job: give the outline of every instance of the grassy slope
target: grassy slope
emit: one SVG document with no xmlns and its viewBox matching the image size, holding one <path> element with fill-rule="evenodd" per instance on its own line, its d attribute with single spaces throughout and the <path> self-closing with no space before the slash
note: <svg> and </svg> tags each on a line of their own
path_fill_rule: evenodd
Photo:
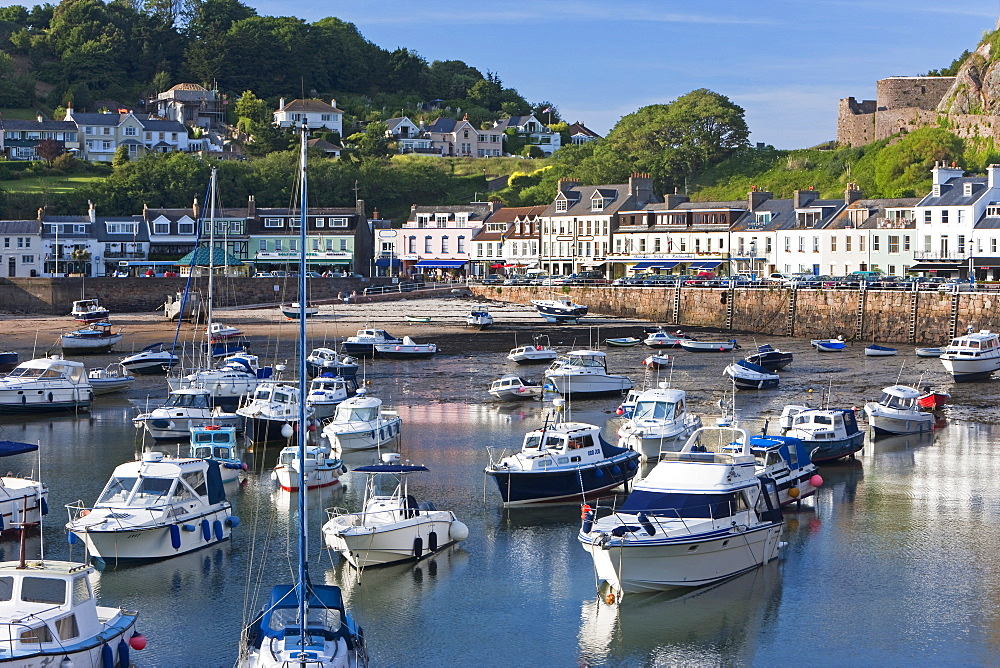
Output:
<svg viewBox="0 0 1000 668">
<path fill-rule="evenodd" d="M 0 181 L 0 189 L 8 192 L 55 193 L 69 192 L 102 180 L 104 177 L 95 175 L 87 176 L 57 176 L 31 177 L 13 180 Z"/>
</svg>

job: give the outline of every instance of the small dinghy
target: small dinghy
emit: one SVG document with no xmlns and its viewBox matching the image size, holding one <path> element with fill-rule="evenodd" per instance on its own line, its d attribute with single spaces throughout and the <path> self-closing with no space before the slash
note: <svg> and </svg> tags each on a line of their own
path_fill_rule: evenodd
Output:
<svg viewBox="0 0 1000 668">
<path fill-rule="evenodd" d="M 642 364 L 650 368 L 664 368 L 670 365 L 672 359 L 669 355 L 661 354 L 654 354 L 649 356 L 642 361 Z"/>
<path fill-rule="evenodd" d="M 543 390 L 542 386 L 532 381 L 524 379 L 515 374 L 507 374 L 502 377 L 492 382 L 488 391 L 490 395 L 500 400 L 532 399 L 541 397 Z"/>
<path fill-rule="evenodd" d="M 834 339 L 827 339 L 811 340 L 811 345 L 816 348 L 818 352 L 833 352 L 845 350 L 846 344 L 841 337 Z"/>
<path fill-rule="evenodd" d="M 784 351 L 774 348 L 771 345 L 765 344 L 758 347 L 757 352 L 746 356 L 745 360 L 751 363 L 770 371 L 779 371 L 793 362 L 793 353 Z"/>
<path fill-rule="evenodd" d="M 631 347 L 640 344 L 644 340 L 633 337 L 624 337 L 620 338 L 613 338 L 605 339 L 605 343 L 610 346 L 617 347 Z"/>
<path fill-rule="evenodd" d="M 64 334 L 60 337 L 61 347 L 64 353 L 82 354 L 91 353 L 108 353 L 114 345 L 121 341 L 123 335 L 120 330 L 114 333 L 111 323 L 105 321 L 91 322 L 89 327 Z"/>
<path fill-rule="evenodd" d="M 105 320 L 109 317 L 110 312 L 107 308 L 100 306 L 97 299 L 85 299 L 73 302 L 72 309 L 70 315 L 77 320 L 86 323 Z"/>
<path fill-rule="evenodd" d="M 588 307 L 583 305 L 578 304 L 568 299 L 556 299 L 552 300 L 531 300 L 531 304 L 536 307 L 539 314 L 549 322 L 560 323 L 575 323 L 578 319 L 587 315 Z"/>
<path fill-rule="evenodd" d="M 916 356 L 924 358 L 939 358 L 943 354 L 944 350 L 943 348 L 919 348 L 915 349 Z"/>
<path fill-rule="evenodd" d="M 734 385 L 740 389 L 772 389 L 778 387 L 779 381 L 779 375 L 762 367 L 744 360 L 739 360 L 725 367 L 724 374 L 733 380 Z"/>
<path fill-rule="evenodd" d="M 691 352 L 725 352 L 733 350 L 739 347 L 736 340 L 732 339 L 727 341 L 708 341 L 680 340 L 680 346 L 685 350 Z"/>
<path fill-rule="evenodd" d="M 413 323 L 427 323 L 431 322 L 431 316 L 421 316 L 405 315 L 405 321 Z"/>
<path fill-rule="evenodd" d="M 945 392 L 938 391 L 938 392 L 931 391 L 929 387 L 923 388 L 924 393 L 917 398 L 917 405 L 926 410 L 935 411 L 942 409 L 950 399 L 951 395 Z"/>
<path fill-rule="evenodd" d="M 318 307 L 313 306 L 307 303 L 303 310 L 298 302 L 294 302 L 289 305 L 282 305 L 280 309 L 282 313 L 287 319 L 296 320 L 303 316 L 307 318 L 315 316 L 319 311 Z"/>
<path fill-rule="evenodd" d="M 871 357 L 893 356 L 897 354 L 898 349 L 873 344 L 865 348 L 865 355 Z"/>
<path fill-rule="evenodd" d="M 490 327 L 494 324 L 494 320 L 491 314 L 484 308 L 475 308 L 466 318 L 466 327 L 473 327 L 480 330 L 484 330 Z"/>
<path fill-rule="evenodd" d="M 92 388 L 94 395 L 108 394 L 126 389 L 134 383 L 135 377 L 124 372 L 113 369 L 109 367 L 103 368 L 95 368 L 88 371 L 88 381 Z"/>
<path fill-rule="evenodd" d="M 436 354 L 437 350 L 436 344 L 430 343 L 418 344 L 408 336 L 404 336 L 400 343 L 385 343 L 375 344 L 375 349 L 378 356 L 383 358 L 394 359 L 420 359 L 429 358 Z"/>
<path fill-rule="evenodd" d="M 547 336 L 538 335 L 534 339 L 534 345 L 521 346 L 511 349 L 507 357 L 507 359 L 518 364 L 528 364 L 545 363 L 554 360 L 558 356 L 558 352 L 552 348 Z M 545 344 L 542 343 L 544 337 Z"/>
</svg>

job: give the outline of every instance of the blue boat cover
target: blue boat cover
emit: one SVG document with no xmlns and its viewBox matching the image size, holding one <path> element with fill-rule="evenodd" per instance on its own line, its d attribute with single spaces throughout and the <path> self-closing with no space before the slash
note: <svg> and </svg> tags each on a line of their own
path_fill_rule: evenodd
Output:
<svg viewBox="0 0 1000 668">
<path fill-rule="evenodd" d="M 785 461 L 794 466 L 801 467 L 807 466 L 811 459 L 810 449 L 801 438 L 782 436 L 761 435 L 751 437 L 750 442 L 751 448 L 769 449 L 777 446 Z M 790 449 L 795 451 L 796 458 L 790 457 Z"/>
<path fill-rule="evenodd" d="M 11 441 L 0 441 L 0 457 L 21 454 L 38 450 L 38 445 Z"/>
<path fill-rule="evenodd" d="M 428 467 L 416 465 L 391 465 L 383 464 L 381 465 L 373 465 L 357 467 L 352 471 L 367 473 L 404 473 L 422 471 L 429 471 Z"/>
<path fill-rule="evenodd" d="M 205 461 L 208 466 L 206 474 L 208 503 L 213 504 L 219 503 L 226 500 L 226 496 L 221 474 L 219 462 L 215 460 L 209 459 Z"/>
<path fill-rule="evenodd" d="M 881 346 L 873 344 L 866 347 L 869 349 L 881 351 L 889 351 L 896 352 L 897 349 L 889 347 Z"/>
<path fill-rule="evenodd" d="M 776 351 L 770 344 L 766 344 L 758 346 L 758 353 L 764 353 L 769 352 Z"/>
<path fill-rule="evenodd" d="M 273 628 L 270 624 L 273 613 L 277 610 L 298 608 L 298 590 L 294 585 L 286 584 L 273 586 L 270 600 L 261 620 L 261 630 L 267 637 L 280 638 L 284 636 L 285 628 Z M 340 588 L 333 585 L 315 585 L 309 584 L 309 607 L 343 610 L 344 606 Z"/>
<path fill-rule="evenodd" d="M 763 367 L 746 360 L 738 360 L 735 365 L 742 367 L 751 371 L 771 376 L 777 377 L 778 375 L 768 370 Z"/>
</svg>

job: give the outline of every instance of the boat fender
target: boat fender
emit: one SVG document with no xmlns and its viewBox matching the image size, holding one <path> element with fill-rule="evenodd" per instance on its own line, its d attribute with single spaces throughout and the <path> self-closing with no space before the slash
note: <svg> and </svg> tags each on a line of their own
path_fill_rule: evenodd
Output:
<svg viewBox="0 0 1000 668">
<path fill-rule="evenodd" d="M 203 519 L 201 523 L 202 534 L 205 541 L 211 541 L 211 528 L 210 523 L 207 519 Z"/>
<path fill-rule="evenodd" d="M 78 544 L 79 540 L 75 533 L 71 532 L 68 532 L 67 537 L 67 544 L 72 545 Z"/>
<path fill-rule="evenodd" d="M 347 465 L 342 465 L 341 469 L 341 473 L 343 474 L 347 474 L 349 470 L 348 469 L 346 466 Z"/>
<path fill-rule="evenodd" d="M 277 481 L 278 477 L 277 478 L 277 473 L 276 471 L 272 471 L 270 475 L 270 479 L 273 481 Z"/>
<path fill-rule="evenodd" d="M 130 660 L 130 648 L 128 643 L 123 637 L 119 642 L 117 647 L 118 661 L 118 668 L 129 668 L 131 663 Z"/>
<path fill-rule="evenodd" d="M 597 468 L 599 469 L 595 469 L 594 474 L 595 478 L 601 479 L 604 475 L 604 473 L 601 469 Z"/>
<path fill-rule="evenodd" d="M 635 462 L 631 460 L 629 460 L 627 464 L 629 470 L 636 470 L 637 466 Z"/>
<path fill-rule="evenodd" d="M 437 533 L 433 531 L 428 534 L 428 551 L 433 553 L 433 552 L 437 551 L 438 547 Z"/>
<path fill-rule="evenodd" d="M 182 530 L 188 532 L 194 532 L 198 529 L 195 525 L 189 524 L 185 524 L 181 525 Z"/>
<path fill-rule="evenodd" d="M 129 640 L 129 644 L 131 648 L 138 651 L 142 651 L 147 645 L 147 641 L 146 637 L 142 634 L 134 631 Z"/>
<path fill-rule="evenodd" d="M 414 539 L 413 546 L 413 554 L 418 560 L 423 554 L 423 542 L 422 538 L 418 536 Z"/>
<path fill-rule="evenodd" d="M 616 476 L 621 474 L 621 468 L 617 465 L 615 465 L 612 469 L 612 473 Z"/>
<path fill-rule="evenodd" d="M 456 519 L 451 522 L 449 529 L 449 536 L 452 541 L 460 542 L 466 540 L 469 535 L 469 530 L 467 526 L 459 520 Z"/>
<path fill-rule="evenodd" d="M 814 474 L 810 479 L 810 483 L 812 486 L 817 488 L 821 486 L 824 482 L 822 478 L 819 474 Z"/>
<path fill-rule="evenodd" d="M 44 496 L 40 498 L 41 513 L 43 516 L 48 514 L 49 510 L 46 498 Z"/>
<path fill-rule="evenodd" d="M 101 662 L 103 668 L 115 668 L 114 653 L 110 645 L 105 643 L 102 647 L 101 652 Z"/>
<path fill-rule="evenodd" d="M 586 535 L 592 531 L 595 517 L 595 512 L 588 507 L 590 506 L 584 506 L 585 510 L 583 514 L 583 518 L 581 532 Z"/>
<path fill-rule="evenodd" d="M 640 512 L 637 516 L 637 520 L 649 536 L 655 535 L 656 531 L 654 526 L 647 517 L 645 513 Z"/>
<path fill-rule="evenodd" d="M 213 525 L 214 533 L 217 540 L 223 540 L 225 533 L 224 535 L 223 523 L 219 520 L 214 520 Z"/>
<path fill-rule="evenodd" d="M 226 525 L 232 528 L 237 528 L 240 524 L 240 518 L 237 516 L 229 516 L 225 521 Z"/>
<path fill-rule="evenodd" d="M 180 548 L 182 544 L 180 532 L 180 527 L 175 524 L 169 527 L 170 538 L 172 547 L 176 550 Z"/>
<path fill-rule="evenodd" d="M 794 499 L 798 498 L 800 494 L 800 490 L 795 486 L 788 488 L 787 493 L 790 498 Z"/>
</svg>

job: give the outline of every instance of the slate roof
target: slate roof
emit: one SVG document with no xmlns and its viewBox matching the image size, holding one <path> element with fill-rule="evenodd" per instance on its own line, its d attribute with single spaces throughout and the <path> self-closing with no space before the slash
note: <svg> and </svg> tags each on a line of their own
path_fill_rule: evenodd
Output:
<svg viewBox="0 0 1000 668">
<path fill-rule="evenodd" d="M 857 200 L 850 205 L 845 206 L 824 229 L 874 229 L 878 228 L 891 229 L 915 229 L 915 221 L 911 221 L 908 225 L 888 228 L 885 224 L 885 210 L 892 208 L 910 208 L 916 206 L 921 198 L 914 197 L 912 198 L 886 198 L 864 199 Z M 851 220 L 851 212 L 861 208 L 870 209 L 870 215 L 861 222 L 856 224 Z"/>
<path fill-rule="evenodd" d="M 495 212 L 489 221 L 492 223 L 512 223 L 519 219 L 523 220 L 526 218 L 530 220 L 539 217 L 543 215 L 547 205 L 537 205 L 526 207 L 504 207 Z"/>
<path fill-rule="evenodd" d="M 797 228 L 796 211 L 793 199 L 768 199 L 752 211 L 748 211 L 739 218 L 732 226 L 732 231 L 767 231 L 801 229 L 824 229 L 846 205 L 844 200 L 813 200 L 800 209 L 809 209 L 813 208 L 821 210 L 824 214 L 818 225 L 812 228 Z M 756 212 L 770 212 L 772 215 L 769 223 L 762 225 L 756 222 Z"/>
<path fill-rule="evenodd" d="M 490 217 L 491 213 L 491 203 L 476 203 L 460 205 L 414 206 L 411 209 L 408 222 L 416 222 L 416 214 L 421 213 L 433 215 L 440 213 L 446 213 L 450 214 L 461 213 L 469 213 L 469 222 L 484 221 Z M 448 220 L 454 220 L 454 216 L 450 215 Z"/>
<path fill-rule="evenodd" d="M 117 126 L 124 118 L 128 114 L 108 113 L 84 113 L 74 111 L 72 115 L 72 122 L 78 125 L 103 126 Z"/>
<path fill-rule="evenodd" d="M 334 144 L 321 138 L 307 140 L 308 147 L 315 148 L 328 152 L 337 151 L 341 151 L 342 147 Z"/>
<path fill-rule="evenodd" d="M 136 116 L 145 131 L 170 132 L 187 133 L 187 129 L 182 123 L 175 121 L 148 118 L 144 119 Z"/>
<path fill-rule="evenodd" d="M 286 103 L 279 111 L 290 112 L 309 112 L 332 113 L 343 113 L 343 111 L 335 107 L 324 101 L 316 99 L 296 99 Z"/>
<path fill-rule="evenodd" d="M 97 218 L 97 222 L 93 227 L 93 235 L 98 241 L 105 242 L 144 242 L 149 240 L 148 229 L 143 223 L 141 215 L 129 216 L 101 218 Z M 108 234 L 106 223 L 112 222 L 137 223 L 137 230 L 135 234 Z"/>
<path fill-rule="evenodd" d="M 640 206 L 631 195 L 629 184 L 617 184 L 615 185 L 583 186 L 574 186 L 563 192 L 568 200 L 568 206 L 566 211 L 556 211 L 555 200 L 547 206 L 543 215 L 550 217 L 608 215 Z M 596 191 L 607 199 L 613 200 L 598 211 L 591 211 L 591 201 Z"/>
<path fill-rule="evenodd" d="M 455 119 L 447 117 L 441 117 L 436 119 L 432 125 L 425 127 L 425 131 L 441 133 L 452 133 L 459 122 Z"/>
<path fill-rule="evenodd" d="M 40 122 L 36 120 L 17 120 L 13 119 L 9 120 L 3 119 L 0 123 L 0 127 L 5 131 L 77 131 L 77 125 L 71 121 L 64 121 L 44 120 Z"/>
<path fill-rule="evenodd" d="M 962 206 L 972 204 L 980 199 L 988 190 L 988 182 L 986 177 L 956 177 L 949 179 L 946 183 L 941 185 L 941 194 L 937 197 L 933 195 L 933 190 L 920 201 L 916 206 Z M 964 195 L 964 183 L 973 183 L 973 191 L 971 196 Z"/>
<path fill-rule="evenodd" d="M 2 220 L 0 223 L 0 234 L 11 234 L 9 235 L 24 234 L 29 235 L 40 234 L 41 230 L 40 222 L 37 220 Z"/>
<path fill-rule="evenodd" d="M 586 127 L 583 123 L 578 121 L 568 126 L 568 130 L 571 136 L 576 135 L 583 135 L 589 137 L 601 139 L 602 137 L 595 132 Z"/>
</svg>

